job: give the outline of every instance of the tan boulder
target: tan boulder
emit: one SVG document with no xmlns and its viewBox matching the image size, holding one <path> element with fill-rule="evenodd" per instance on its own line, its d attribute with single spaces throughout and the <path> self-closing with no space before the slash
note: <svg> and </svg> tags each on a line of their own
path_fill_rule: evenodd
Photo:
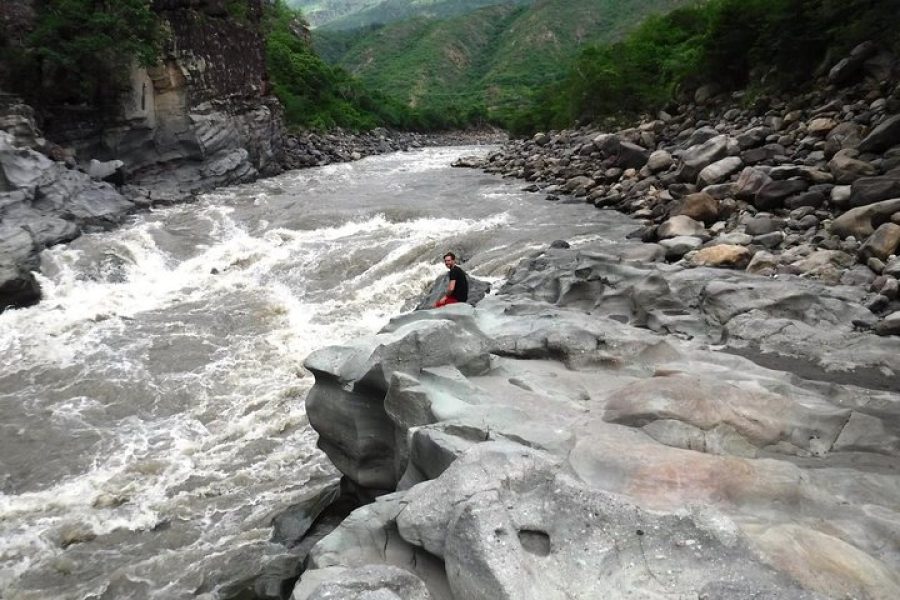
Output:
<svg viewBox="0 0 900 600">
<path fill-rule="evenodd" d="M 700 192 L 686 196 L 676 214 L 686 216 L 696 221 L 702 222 L 708 225 L 714 222 L 718 219 L 720 208 L 718 200 L 709 194 L 704 192 Z"/>
<path fill-rule="evenodd" d="M 900 225 L 891 222 L 887 222 L 879 226 L 872 235 L 868 238 L 859 251 L 860 258 L 865 261 L 872 257 L 876 257 L 884 261 L 891 255 L 897 253 L 897 250 L 900 245 Z"/>
<path fill-rule="evenodd" d="M 722 244 L 701 249 L 690 258 L 690 263 L 696 266 L 727 267 L 732 268 L 745 268 L 751 259 L 751 252 L 747 247 L 736 245 L 730 245 Z"/>
<path fill-rule="evenodd" d="M 878 225 L 891 220 L 894 213 L 900 212 L 900 197 L 854 208 L 842 214 L 833 221 L 831 231 L 842 238 L 853 236 L 858 240 L 864 240 L 873 233 Z"/>
<path fill-rule="evenodd" d="M 809 134 L 822 137 L 836 127 L 838 123 L 834 119 L 828 118 L 816 118 L 809 123 L 808 128 L 808 132 Z"/>
</svg>

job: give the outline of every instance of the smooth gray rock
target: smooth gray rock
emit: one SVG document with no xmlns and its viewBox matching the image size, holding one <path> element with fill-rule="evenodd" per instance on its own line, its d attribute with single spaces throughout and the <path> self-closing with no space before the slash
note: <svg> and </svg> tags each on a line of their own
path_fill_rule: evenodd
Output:
<svg viewBox="0 0 900 600">
<path fill-rule="evenodd" d="M 292 596 L 293 600 L 302 600 L 324 581 L 341 581 L 344 571 L 334 571 L 337 567 L 356 568 L 374 564 L 382 564 L 403 568 L 424 582 L 434 600 L 454 600 L 448 584 L 444 568 L 440 561 L 422 549 L 408 543 L 397 533 L 396 518 L 407 507 L 403 494 L 390 494 L 378 498 L 372 503 L 358 509 L 345 519 L 335 530 L 313 547 L 308 558 L 309 568 L 303 574 Z"/>
<path fill-rule="evenodd" d="M 704 187 L 720 183 L 727 180 L 733 174 L 740 170 L 743 166 L 743 162 L 739 157 L 731 156 L 717 161 L 707 166 L 699 173 L 697 183 Z"/>
<path fill-rule="evenodd" d="M 45 156 L 29 148 L 14 146 L 14 137 L 4 131 L 0 131 L 0 192 L 32 187 L 45 176 L 45 171 L 53 165 L 52 161 Z"/>
<path fill-rule="evenodd" d="M 689 182 L 695 182 L 701 171 L 710 164 L 723 158 L 728 154 L 729 146 L 729 138 L 724 135 L 718 135 L 701 144 L 688 148 L 681 156 L 682 165 L 678 173 L 679 180 Z"/>
<path fill-rule="evenodd" d="M 697 249 L 703 244 L 702 240 L 696 237 L 688 236 L 678 236 L 668 239 L 664 239 L 660 241 L 660 245 L 665 249 L 666 260 L 672 261 L 680 259 L 687 253 Z"/>
</svg>

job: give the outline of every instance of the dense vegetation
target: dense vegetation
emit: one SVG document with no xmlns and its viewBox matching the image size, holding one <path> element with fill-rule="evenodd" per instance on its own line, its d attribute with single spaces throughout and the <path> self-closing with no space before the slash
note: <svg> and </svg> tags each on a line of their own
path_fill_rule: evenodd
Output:
<svg viewBox="0 0 900 600">
<path fill-rule="evenodd" d="M 108 85 L 127 75 L 129 63 L 135 60 L 144 65 L 150 65 L 157 59 L 161 37 L 156 17 L 145 0 L 119 0 L 112 2 L 97 0 L 41 0 L 36 3 L 37 18 L 35 30 L 27 35 L 22 46 L 2 45 L 10 79 L 16 86 L 16 90 L 36 105 L 50 105 L 62 103 L 86 103 L 97 106 L 116 100 L 114 86 Z"/>
<path fill-rule="evenodd" d="M 900 0 L 711 0 L 648 19 L 621 42 L 585 48 L 569 69 L 564 80 L 543 89 L 533 97 L 529 107 L 513 117 L 509 124 L 518 132 L 567 126 L 578 120 L 585 121 L 631 116 L 660 108 L 684 92 L 690 92 L 699 85 L 712 81 L 726 89 L 750 88 L 750 99 L 753 91 L 793 89 L 811 84 L 815 73 L 861 41 L 874 40 L 885 46 L 897 45 L 900 22 Z"/>
<path fill-rule="evenodd" d="M 288 4 L 301 10 L 308 18 L 312 24 L 332 31 L 353 30 L 391 23 L 416 17 L 425 17 L 433 19 L 444 19 L 469 13 L 483 7 L 504 4 L 532 4 L 535 0 L 288 0 Z"/>
<path fill-rule="evenodd" d="M 539 2 L 504 3 L 449 19 L 414 18 L 380 27 L 372 26 L 352 33 L 315 30 L 314 37 L 316 46 L 324 56 L 346 68 L 370 87 L 421 111 L 448 116 L 451 122 L 491 122 L 503 124 L 511 122 L 523 103 L 537 88 L 560 79 L 580 47 L 587 43 L 619 39 L 647 15 L 684 4 L 690 0 L 543 0 Z"/>
<path fill-rule="evenodd" d="M 440 110 L 432 107 L 421 111 L 381 92 L 372 91 L 341 68 L 332 66 L 323 61 L 304 40 L 294 33 L 292 24 L 301 18 L 299 12 L 288 7 L 283 0 L 277 0 L 268 11 L 265 24 L 267 40 L 267 60 L 269 72 L 276 94 L 284 106 L 286 119 L 290 126 L 318 129 L 341 127 L 357 130 L 367 130 L 381 125 L 407 130 L 429 130 L 461 127 L 474 121 L 476 116 L 469 112 L 459 114 Z"/>
</svg>

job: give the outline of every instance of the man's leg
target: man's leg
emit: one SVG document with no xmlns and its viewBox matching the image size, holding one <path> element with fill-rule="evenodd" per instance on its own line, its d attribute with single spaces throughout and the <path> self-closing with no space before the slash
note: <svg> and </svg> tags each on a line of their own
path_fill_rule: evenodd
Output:
<svg viewBox="0 0 900 600">
<path fill-rule="evenodd" d="M 438 301 L 435 305 L 435 308 L 440 308 L 452 304 L 460 302 L 456 298 L 448 297 Z"/>
</svg>

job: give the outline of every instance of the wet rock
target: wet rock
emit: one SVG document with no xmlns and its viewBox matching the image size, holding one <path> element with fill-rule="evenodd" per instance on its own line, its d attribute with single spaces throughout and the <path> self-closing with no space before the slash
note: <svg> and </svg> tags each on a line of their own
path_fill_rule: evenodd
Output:
<svg viewBox="0 0 900 600">
<path fill-rule="evenodd" d="M 430 290 L 419 303 L 415 306 L 414 310 L 426 310 L 434 308 L 435 303 L 445 295 L 449 282 L 449 273 L 444 273 L 435 280 Z M 469 274 L 467 276 L 469 286 L 467 303 L 474 306 L 485 297 L 486 294 L 490 293 L 491 285 L 489 282 L 476 278 Z"/>
<path fill-rule="evenodd" d="M 300 586 L 294 592 L 291 600 L 372 600 L 376 599 L 393 600 L 432 600 L 432 597 L 424 583 L 414 575 L 401 568 L 384 565 L 368 565 L 356 568 L 336 570 L 330 573 L 332 579 L 321 582 L 312 590 L 308 592 Z"/>
</svg>

